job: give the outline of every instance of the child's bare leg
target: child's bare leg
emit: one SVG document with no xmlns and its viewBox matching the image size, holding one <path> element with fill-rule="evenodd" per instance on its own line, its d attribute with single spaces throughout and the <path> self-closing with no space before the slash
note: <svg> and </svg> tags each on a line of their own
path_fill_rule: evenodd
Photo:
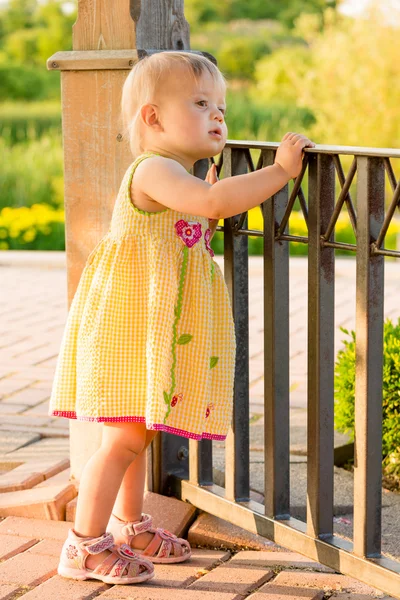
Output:
<svg viewBox="0 0 400 600">
<path fill-rule="evenodd" d="M 104 423 L 101 446 L 91 458 L 86 465 L 81 478 L 74 529 L 77 534 L 86 537 L 98 537 L 105 532 L 115 499 L 125 473 L 129 466 L 143 450 L 146 438 L 146 429 L 143 423 L 117 422 Z M 88 556 L 86 563 L 89 568 L 94 568 L 109 554 L 108 550 L 101 554 Z"/>
<path fill-rule="evenodd" d="M 112 511 L 117 517 L 125 521 L 140 521 L 143 508 L 143 502 L 146 466 L 147 447 L 159 432 L 152 430 L 147 430 L 145 445 L 143 450 L 127 469 L 124 476 Z M 133 548 L 144 549 L 150 542 L 155 534 L 148 532 L 144 532 L 135 536 L 131 545 Z"/>
</svg>

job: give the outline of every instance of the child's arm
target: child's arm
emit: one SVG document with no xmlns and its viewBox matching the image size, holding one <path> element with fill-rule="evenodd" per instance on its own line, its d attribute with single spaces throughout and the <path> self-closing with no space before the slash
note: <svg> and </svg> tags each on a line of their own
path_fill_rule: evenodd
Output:
<svg viewBox="0 0 400 600">
<path fill-rule="evenodd" d="M 302 149 L 307 146 L 315 147 L 314 143 L 304 136 L 298 134 L 288 133 L 284 137 L 278 149 L 274 164 L 251 173 L 226 178 L 218 181 L 212 185 L 198 178 L 191 175 L 175 160 L 155 155 L 151 160 L 142 161 L 138 166 L 135 173 L 135 181 L 140 190 L 157 202 L 174 210 L 200 216 L 216 219 L 226 218 L 246 211 L 260 204 L 272 196 L 288 183 L 291 178 L 295 177 L 300 173 L 302 166 Z"/>
</svg>

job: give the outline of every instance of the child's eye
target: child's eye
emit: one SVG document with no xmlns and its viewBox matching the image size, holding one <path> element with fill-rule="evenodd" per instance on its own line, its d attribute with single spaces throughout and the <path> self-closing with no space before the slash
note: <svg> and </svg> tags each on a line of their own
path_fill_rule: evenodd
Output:
<svg viewBox="0 0 400 600">
<path fill-rule="evenodd" d="M 198 104 L 202 104 L 201 103 L 207 104 L 207 101 L 203 100 L 195 102 Z M 219 108 L 219 109 L 225 116 L 226 112 L 226 109 L 224 108 Z"/>
</svg>

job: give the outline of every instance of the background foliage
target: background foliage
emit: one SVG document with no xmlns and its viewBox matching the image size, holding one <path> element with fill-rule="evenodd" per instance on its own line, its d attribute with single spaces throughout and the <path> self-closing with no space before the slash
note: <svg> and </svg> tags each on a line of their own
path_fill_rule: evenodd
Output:
<svg viewBox="0 0 400 600">
<path fill-rule="evenodd" d="M 383 379 L 383 405 L 382 409 L 383 441 L 382 452 L 384 471 L 387 474 L 400 476 L 400 381 L 399 377 L 400 367 L 400 317 L 396 325 L 388 318 L 384 325 L 384 356 Z M 354 331 L 350 332 L 344 328 L 340 329 L 349 337 L 343 341 L 345 347 L 338 352 L 335 370 L 335 425 L 339 432 L 349 433 L 354 440 L 354 426 L 355 376 L 355 346 L 356 336 Z"/>
</svg>

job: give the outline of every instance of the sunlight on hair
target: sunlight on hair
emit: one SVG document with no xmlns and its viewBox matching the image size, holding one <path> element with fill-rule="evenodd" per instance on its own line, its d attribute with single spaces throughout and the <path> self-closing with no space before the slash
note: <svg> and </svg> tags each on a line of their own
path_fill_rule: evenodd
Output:
<svg viewBox="0 0 400 600">
<path fill-rule="evenodd" d="M 136 63 L 125 80 L 123 87 L 121 101 L 121 116 L 123 130 L 122 134 L 124 138 L 128 138 L 131 151 L 135 158 L 144 151 L 142 144 L 140 124 L 140 108 L 147 103 L 154 103 L 158 91 L 169 74 L 175 70 L 185 68 L 189 77 L 191 75 L 198 81 L 203 73 L 209 73 L 212 77 L 215 84 L 225 90 L 227 86 L 227 82 L 223 74 L 214 63 L 204 56 L 187 52 L 163 51 L 143 58 Z"/>
</svg>

